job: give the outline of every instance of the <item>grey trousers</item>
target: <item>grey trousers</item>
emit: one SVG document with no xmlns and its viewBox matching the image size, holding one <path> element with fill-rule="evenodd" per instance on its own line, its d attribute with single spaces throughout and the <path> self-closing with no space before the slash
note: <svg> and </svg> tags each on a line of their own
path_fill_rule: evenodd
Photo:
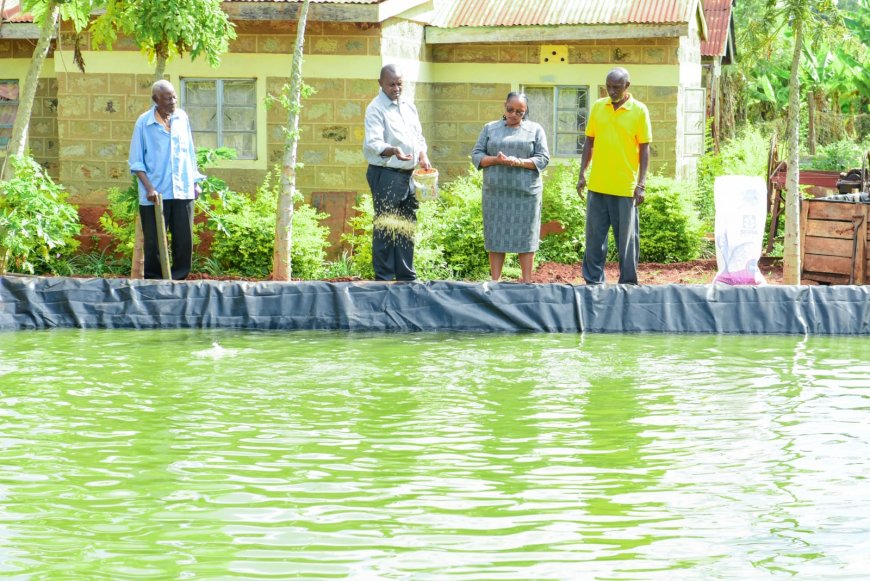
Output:
<svg viewBox="0 0 870 581">
<path fill-rule="evenodd" d="M 617 245 L 620 271 L 619 284 L 637 284 L 637 269 L 639 250 L 639 220 L 633 197 L 616 196 L 589 191 L 587 197 L 585 245 L 585 253 L 582 268 L 583 277 L 588 285 L 605 284 L 604 268 L 608 249 L 608 232 L 612 226 Z"/>
<path fill-rule="evenodd" d="M 416 273 L 413 266 L 414 240 L 413 230 L 416 224 L 416 212 L 419 206 L 411 181 L 411 170 L 399 170 L 372 165 L 369 165 L 366 176 L 373 196 L 374 214 L 372 249 L 373 266 L 376 280 L 387 281 L 412 281 L 416 279 Z"/>
</svg>

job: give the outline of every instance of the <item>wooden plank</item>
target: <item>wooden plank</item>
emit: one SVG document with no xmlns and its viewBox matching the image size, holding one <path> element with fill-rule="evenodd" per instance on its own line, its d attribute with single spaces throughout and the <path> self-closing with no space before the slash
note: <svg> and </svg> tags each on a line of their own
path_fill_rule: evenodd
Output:
<svg viewBox="0 0 870 581">
<path fill-rule="evenodd" d="M 233 20 L 294 21 L 298 20 L 298 14 L 302 3 L 274 2 L 225 2 L 221 7 Z M 379 11 L 377 5 L 325 5 L 311 3 L 309 10 L 308 18 L 312 21 L 355 22 L 379 22 Z"/>
<path fill-rule="evenodd" d="M 852 257 L 853 244 L 852 240 L 837 238 L 828 238 L 812 236 L 806 236 L 801 250 L 806 254 L 811 254 L 843 257 L 848 258 Z"/>
<path fill-rule="evenodd" d="M 825 284 L 848 284 L 848 276 L 840 275 L 832 275 L 823 273 L 807 272 L 802 277 L 802 281 L 810 281 Z"/>
<path fill-rule="evenodd" d="M 806 254 L 804 264 L 806 272 L 816 272 L 842 275 L 848 278 L 852 270 L 852 262 L 851 258 L 822 255 Z"/>
<path fill-rule="evenodd" d="M 853 282 L 860 285 L 869 282 L 867 276 L 868 272 L 865 265 L 866 251 L 866 244 L 864 243 L 867 238 L 868 232 L 868 208 L 869 206 L 865 205 L 863 214 L 858 218 L 853 216 L 853 228 L 857 226 L 857 230 L 854 234 L 854 239 L 857 243 L 852 242 L 855 249 L 853 276 Z M 860 220 L 860 223 L 855 224 L 854 220 Z"/>
<path fill-rule="evenodd" d="M 799 173 L 799 185 L 817 186 L 826 188 L 836 190 L 836 183 L 840 178 L 840 172 L 823 170 L 801 170 Z M 774 183 L 784 188 L 787 180 L 787 168 L 785 164 L 782 164 L 771 178 Z"/>
<path fill-rule="evenodd" d="M 803 272 L 804 257 L 806 253 L 807 223 L 807 217 L 809 208 L 809 204 L 805 201 L 801 200 L 800 226 L 801 246 L 800 250 L 801 254 L 800 258 L 801 270 Z M 767 254 L 770 253 L 773 243 L 772 239 L 775 234 L 774 228 L 774 220 L 771 218 L 771 230 L 769 234 Z"/>
<path fill-rule="evenodd" d="M 808 220 L 806 230 L 806 235 L 811 236 L 846 239 L 852 241 L 853 229 L 851 221 L 847 222 L 831 221 Z"/>
<path fill-rule="evenodd" d="M 808 207 L 808 218 L 811 219 L 851 221 L 852 216 L 863 213 L 863 204 L 859 204 L 848 202 L 813 200 L 806 200 Z"/>
<path fill-rule="evenodd" d="M 425 39 L 426 44 L 454 44 L 482 42 L 486 43 L 563 41 L 580 40 L 606 40 L 660 38 L 676 38 L 686 34 L 686 25 L 613 25 L 575 25 L 475 27 L 441 28 L 426 26 Z"/>
<path fill-rule="evenodd" d="M 162 195 L 158 194 L 157 199 L 154 205 L 158 247 L 158 256 L 163 278 L 167 280 L 171 280 L 171 269 L 168 248 L 167 235 L 165 226 Z"/>
</svg>

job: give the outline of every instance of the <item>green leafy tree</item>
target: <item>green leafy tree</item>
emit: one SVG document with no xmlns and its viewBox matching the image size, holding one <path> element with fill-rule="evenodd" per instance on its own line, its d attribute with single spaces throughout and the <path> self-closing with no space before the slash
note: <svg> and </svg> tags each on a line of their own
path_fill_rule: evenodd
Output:
<svg viewBox="0 0 870 581">
<path fill-rule="evenodd" d="M 46 57 L 60 20 L 71 21 L 78 33 L 87 25 L 91 11 L 99 4 L 90 0 L 79 0 L 72 2 L 61 0 L 22 0 L 21 7 L 23 11 L 31 13 L 36 24 L 40 26 L 40 35 L 32 56 L 30 66 L 19 99 L 19 104 L 13 124 L 12 136 L 7 146 L 7 158 L 24 156 L 25 144 L 37 86 Z M 0 178 L 7 178 L 14 168 L 4 161 Z M 83 63 L 80 57 L 80 52 L 76 51 L 75 63 L 83 70 Z"/>
<path fill-rule="evenodd" d="M 767 60 L 781 47 L 789 52 L 788 98 L 786 136 L 788 156 L 787 164 L 784 257 L 784 281 L 788 284 L 798 284 L 800 280 L 800 234 L 799 230 L 800 194 L 799 190 L 800 132 L 800 119 L 802 98 L 801 85 L 802 62 L 806 43 L 814 51 L 824 42 L 841 42 L 846 31 L 835 0 L 747 0 L 742 7 L 742 13 L 747 25 L 743 38 L 747 41 L 745 53 L 751 55 L 747 60 L 750 66 L 757 66 Z"/>
<path fill-rule="evenodd" d="M 67 202 L 67 195 L 61 186 L 56 185 L 39 164 L 28 156 L 15 156 L 12 161 L 15 173 L 10 179 L 0 182 L 0 274 L 5 274 L 9 267 L 33 272 L 33 259 L 49 260 L 51 252 L 63 247 L 74 247 L 79 243 L 73 238 L 79 234 L 81 227 L 76 208 Z"/>
<path fill-rule="evenodd" d="M 108 0 L 105 13 L 95 20 L 91 28 L 93 47 L 111 49 L 120 33 L 132 38 L 155 65 L 155 80 L 162 79 L 167 61 L 176 56 L 188 55 L 193 61 L 202 55 L 213 68 L 220 65 L 220 56 L 228 50 L 230 41 L 236 37 L 235 30 L 227 15 L 221 9 L 221 0 L 188 0 L 180 1 L 150 0 Z"/>
</svg>

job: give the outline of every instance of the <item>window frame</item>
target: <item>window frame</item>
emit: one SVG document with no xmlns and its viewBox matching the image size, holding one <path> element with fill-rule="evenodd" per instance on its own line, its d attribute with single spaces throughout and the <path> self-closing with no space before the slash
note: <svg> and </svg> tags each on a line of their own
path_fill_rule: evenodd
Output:
<svg viewBox="0 0 870 581">
<path fill-rule="evenodd" d="M 585 130 L 588 124 L 591 91 L 592 85 L 551 85 L 530 83 L 520 85 L 519 90 L 524 93 L 528 89 L 548 89 L 552 91 L 552 127 L 544 127 L 547 135 L 551 157 L 562 158 L 568 158 L 582 155 L 585 136 Z M 586 99 L 586 105 L 584 110 L 559 108 L 559 90 L 574 90 L 585 91 Z M 575 132 L 560 131 L 558 127 L 558 116 L 560 112 L 566 112 L 583 113 L 584 123 L 582 128 Z M 579 138 L 576 152 L 569 154 L 560 154 L 557 149 L 560 135 L 577 135 Z"/>
<path fill-rule="evenodd" d="M 252 142 L 254 149 L 252 156 L 244 156 L 239 154 L 236 159 L 240 161 L 250 162 L 259 160 L 259 113 L 257 100 L 258 78 L 235 78 L 223 77 L 219 78 L 197 77 L 185 77 L 180 79 L 182 98 L 181 108 L 187 110 L 187 82 L 210 82 L 215 84 L 216 97 L 215 101 L 216 113 L 216 128 L 214 132 L 217 137 L 217 147 L 222 147 L 224 138 L 223 119 L 224 95 L 223 83 L 227 81 L 231 82 L 246 81 L 251 83 L 255 96 L 251 108 L 254 112 L 255 126 L 253 130 L 234 130 L 229 133 L 248 134 L 253 136 Z M 201 131 L 191 126 L 192 133 L 212 133 L 212 131 Z"/>
<path fill-rule="evenodd" d="M 12 138 L 12 133 L 14 130 L 14 123 L 18 108 L 20 105 L 20 97 L 21 83 L 19 79 L 15 78 L 0 78 L 0 83 L 7 84 L 14 84 L 18 89 L 18 98 L 14 100 L 9 99 L 3 100 L 4 104 L 13 104 L 15 109 L 15 114 L 13 114 L 12 122 L 8 124 L 4 123 L 0 123 L 0 129 L 9 129 L 10 133 L 9 137 L 0 137 L 0 153 L 5 152 L 9 142 Z"/>
</svg>

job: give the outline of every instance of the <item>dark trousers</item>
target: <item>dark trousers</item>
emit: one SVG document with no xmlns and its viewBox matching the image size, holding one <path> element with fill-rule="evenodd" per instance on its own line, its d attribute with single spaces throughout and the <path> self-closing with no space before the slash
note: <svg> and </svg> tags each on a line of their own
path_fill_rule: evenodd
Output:
<svg viewBox="0 0 870 581">
<path fill-rule="evenodd" d="M 193 243 L 192 236 L 194 209 L 194 200 L 171 200 L 163 200 L 163 215 L 167 233 L 171 235 L 171 275 L 173 280 L 182 280 L 186 278 L 191 269 Z M 155 217 L 155 205 L 140 205 L 139 208 L 143 231 L 144 243 L 144 278 L 149 279 L 159 279 L 163 278 L 159 260 L 157 236 L 157 227 Z"/>
<path fill-rule="evenodd" d="M 637 284 L 637 269 L 639 250 L 639 225 L 638 214 L 633 197 L 616 196 L 589 191 L 587 197 L 587 213 L 586 218 L 585 253 L 582 268 L 583 276 L 587 284 L 605 284 L 604 268 L 608 249 L 608 232 L 612 226 L 617 246 L 620 269 L 619 284 Z"/>
<path fill-rule="evenodd" d="M 385 280 L 412 281 L 416 279 L 416 273 L 413 266 L 414 234 L 416 223 L 416 212 L 419 205 L 413 190 L 410 170 L 397 170 L 373 165 L 369 165 L 366 176 L 373 196 L 374 211 L 372 257 L 376 280 Z"/>
</svg>

